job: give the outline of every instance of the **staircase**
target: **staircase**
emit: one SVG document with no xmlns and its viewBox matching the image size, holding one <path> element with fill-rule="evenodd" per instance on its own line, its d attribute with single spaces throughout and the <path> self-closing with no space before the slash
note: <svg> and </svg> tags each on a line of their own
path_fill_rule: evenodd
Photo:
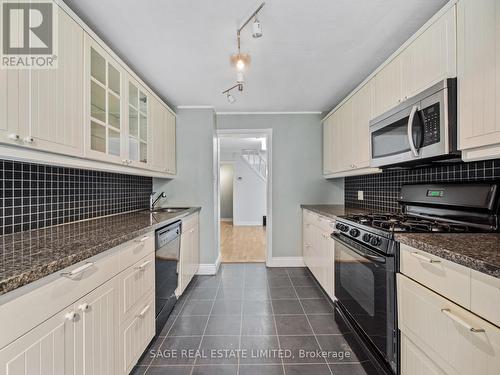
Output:
<svg viewBox="0 0 500 375">
<path fill-rule="evenodd" d="M 267 176 L 268 172 L 266 160 L 262 156 L 257 150 L 242 150 L 241 156 L 256 173 L 265 181 L 267 181 Z"/>
</svg>

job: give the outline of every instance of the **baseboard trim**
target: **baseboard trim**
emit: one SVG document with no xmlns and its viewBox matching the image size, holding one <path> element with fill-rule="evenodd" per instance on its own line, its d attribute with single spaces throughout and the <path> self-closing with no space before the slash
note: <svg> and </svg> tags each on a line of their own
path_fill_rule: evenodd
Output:
<svg viewBox="0 0 500 375">
<path fill-rule="evenodd" d="M 258 221 L 252 222 L 253 221 L 247 222 L 235 222 L 233 219 L 233 226 L 263 226 L 262 223 L 263 225 L 262 221 Z"/>
<path fill-rule="evenodd" d="M 265 264 L 269 267 L 304 267 L 305 265 L 303 258 L 303 257 L 299 256 L 301 257 L 273 257 Z"/>
<path fill-rule="evenodd" d="M 215 263 L 199 264 L 198 270 L 196 274 L 199 275 L 213 275 L 217 274 L 218 271 L 220 266 L 221 261 L 220 258 L 220 253 Z"/>
<path fill-rule="evenodd" d="M 220 220 L 223 222 L 231 222 L 234 220 L 231 218 L 221 218 Z"/>
</svg>

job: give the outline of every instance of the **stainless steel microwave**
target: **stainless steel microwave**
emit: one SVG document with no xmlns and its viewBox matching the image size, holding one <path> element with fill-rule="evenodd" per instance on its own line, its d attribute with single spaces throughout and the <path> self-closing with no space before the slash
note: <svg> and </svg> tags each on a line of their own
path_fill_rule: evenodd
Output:
<svg viewBox="0 0 500 375">
<path fill-rule="evenodd" d="M 411 164 L 417 164 L 433 160 L 457 157 L 457 99 L 456 78 L 444 80 L 414 96 L 408 99 L 389 111 L 370 121 L 370 165 L 374 167 L 386 167 Z"/>
</svg>

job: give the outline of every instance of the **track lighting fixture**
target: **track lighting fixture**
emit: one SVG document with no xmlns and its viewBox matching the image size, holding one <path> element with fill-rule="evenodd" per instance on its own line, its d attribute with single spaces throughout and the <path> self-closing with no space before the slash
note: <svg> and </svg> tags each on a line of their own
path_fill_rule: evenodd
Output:
<svg viewBox="0 0 500 375">
<path fill-rule="evenodd" d="M 236 78 L 237 83 L 241 84 L 245 82 L 244 75 L 245 74 L 241 71 L 238 71 L 237 74 L 237 80 Z"/>
<path fill-rule="evenodd" d="M 231 104 L 235 102 L 236 100 L 237 99 L 233 96 L 228 92 L 227 91 L 226 97 L 229 103 L 231 103 Z"/>
<path fill-rule="evenodd" d="M 258 38 L 262 37 L 263 33 L 262 34 L 262 29 L 260 21 L 256 17 L 254 22 L 252 26 L 252 37 L 254 38 Z"/>
<path fill-rule="evenodd" d="M 239 92 L 243 91 L 243 83 L 238 83 L 233 86 L 223 91 L 222 93 L 226 95 L 226 100 L 227 98 L 228 102 L 232 104 L 233 103 L 237 100 L 236 99 L 230 92 L 235 89 L 238 89 Z"/>
</svg>

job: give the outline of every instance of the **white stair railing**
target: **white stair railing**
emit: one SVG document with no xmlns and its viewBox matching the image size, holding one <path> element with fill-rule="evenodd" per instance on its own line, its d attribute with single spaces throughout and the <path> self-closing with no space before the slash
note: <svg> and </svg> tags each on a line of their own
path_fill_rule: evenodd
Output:
<svg viewBox="0 0 500 375">
<path fill-rule="evenodd" d="M 268 172 L 266 160 L 262 156 L 259 151 L 255 150 L 242 150 L 242 156 L 245 161 L 265 180 L 267 180 L 267 174 Z"/>
</svg>

